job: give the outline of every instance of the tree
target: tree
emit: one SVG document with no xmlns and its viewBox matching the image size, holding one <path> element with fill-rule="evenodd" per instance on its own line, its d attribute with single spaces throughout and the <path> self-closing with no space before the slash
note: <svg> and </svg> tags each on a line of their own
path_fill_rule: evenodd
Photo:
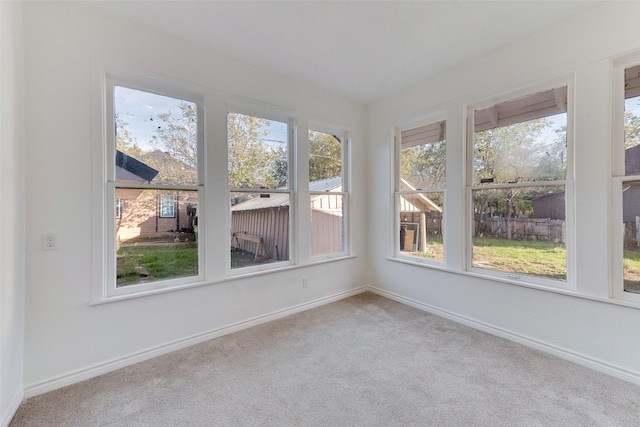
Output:
<svg viewBox="0 0 640 427">
<path fill-rule="evenodd" d="M 115 121 L 116 146 L 117 150 L 118 150 L 132 157 L 137 158 L 142 154 L 142 150 L 137 144 L 134 137 L 131 134 L 127 128 L 128 123 L 126 122 L 116 114 Z"/>
<path fill-rule="evenodd" d="M 549 120 L 542 118 L 477 132 L 474 135 L 474 160 L 475 182 L 479 184 L 481 179 L 492 179 L 497 183 L 512 183 L 524 181 L 531 181 L 541 178 L 541 166 L 543 162 L 543 157 L 547 151 L 544 143 L 540 141 L 540 137 L 545 128 L 549 127 Z"/>
<path fill-rule="evenodd" d="M 540 161 L 538 169 L 538 178 L 561 180 L 566 178 L 566 153 L 567 139 L 566 134 L 567 128 L 565 124 L 559 128 L 555 130 L 556 137 L 549 143 L 544 143 L 541 147 L 542 153 L 541 151 Z"/>
<path fill-rule="evenodd" d="M 230 113 L 228 120 L 228 154 L 229 186 L 236 188 L 277 188 L 286 185 L 288 156 L 286 147 L 278 146 L 276 141 L 268 141 L 270 120 L 234 113 Z"/>
<path fill-rule="evenodd" d="M 508 183 L 533 182 L 541 180 L 560 179 L 565 175 L 565 164 L 566 130 L 560 129 L 554 141 L 548 143 L 541 138 L 544 130 L 551 125 L 546 117 L 474 133 L 474 183 L 479 184 L 485 182 L 504 184 Z M 488 207 L 495 207 L 495 214 L 502 214 L 507 222 L 507 239 L 511 238 L 509 219 L 518 214 L 528 214 L 533 212 L 531 200 L 541 192 L 541 188 L 513 186 L 504 188 L 474 191 L 474 199 L 475 211 L 482 216 Z"/>
<path fill-rule="evenodd" d="M 427 143 L 411 147 L 405 148 L 401 150 L 401 177 L 408 181 L 414 188 L 421 189 L 432 189 L 444 187 L 445 179 L 445 161 L 446 149 L 445 140 L 433 143 Z"/>
<path fill-rule="evenodd" d="M 637 110 L 640 109 L 640 96 L 635 98 L 627 99 L 625 103 L 624 124 L 624 130 L 625 148 L 627 149 L 640 144 L 640 112 Z M 635 110 L 631 108 L 633 100 L 635 100 L 637 104 Z"/>
<path fill-rule="evenodd" d="M 159 113 L 157 117 L 160 121 L 156 131 L 156 135 L 153 136 L 152 146 L 166 153 L 174 159 L 181 162 L 188 167 L 196 169 L 197 163 L 197 122 L 196 105 L 193 103 L 182 102 L 179 107 L 181 113 L 178 117 L 174 117 L 170 111 L 165 113 Z"/>
<path fill-rule="evenodd" d="M 326 133 L 314 131 L 309 131 L 309 182 L 342 176 L 342 143 L 336 136 Z"/>
<path fill-rule="evenodd" d="M 197 117 L 195 103 L 182 102 L 179 106 L 179 113 L 176 117 L 172 111 L 157 114 L 157 126 L 150 143 L 154 150 L 145 152 L 140 152 L 134 157 L 158 171 L 158 175 L 154 178 L 153 183 L 181 185 L 197 185 L 197 163 L 198 159 L 197 146 Z"/>
</svg>

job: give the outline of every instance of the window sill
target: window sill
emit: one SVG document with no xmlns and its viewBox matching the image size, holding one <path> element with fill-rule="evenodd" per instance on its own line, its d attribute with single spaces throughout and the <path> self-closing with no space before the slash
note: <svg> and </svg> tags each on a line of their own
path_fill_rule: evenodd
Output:
<svg viewBox="0 0 640 427">
<path fill-rule="evenodd" d="M 275 268 L 228 276 L 222 279 L 210 281 L 204 281 L 191 283 L 175 286 L 138 292 L 129 294 L 105 297 L 90 301 L 88 305 L 98 305 L 148 296 L 198 287 L 211 285 L 222 284 L 244 279 L 248 279 L 265 275 L 304 268 L 332 262 L 341 261 L 358 258 L 354 255 L 343 255 L 345 256 L 335 257 L 317 260 L 311 260 L 309 263 L 294 265 L 289 264 L 285 266 Z"/>
<path fill-rule="evenodd" d="M 617 298 L 606 298 L 582 294 L 576 291 L 572 290 L 547 286 L 504 278 L 468 271 L 455 270 L 442 266 L 420 262 L 394 257 L 387 257 L 388 261 L 445 272 L 485 280 L 513 285 L 570 296 L 588 300 L 631 308 L 640 309 L 640 302 L 631 301 Z"/>
</svg>

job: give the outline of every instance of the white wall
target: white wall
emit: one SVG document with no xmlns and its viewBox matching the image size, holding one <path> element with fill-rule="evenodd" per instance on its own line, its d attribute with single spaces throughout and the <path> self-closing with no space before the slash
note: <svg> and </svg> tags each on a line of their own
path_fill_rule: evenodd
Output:
<svg viewBox="0 0 640 427">
<path fill-rule="evenodd" d="M 640 309 L 607 303 L 611 273 L 610 247 L 610 146 L 612 130 L 612 58 L 640 48 L 640 28 L 637 24 L 640 8 L 638 2 L 617 2 L 602 5 L 561 24 L 411 88 L 404 92 L 370 105 L 368 110 L 369 166 L 370 259 L 369 282 L 384 294 L 546 350 L 640 383 Z M 575 131 L 576 291 L 582 298 L 475 277 L 470 275 L 407 265 L 387 259 L 392 253 L 393 223 L 391 169 L 391 134 L 393 126 L 441 110 L 447 114 L 447 147 L 448 165 L 464 165 L 464 125 L 466 105 L 561 76 L 569 76 L 575 85 Z M 464 185 L 462 168 L 447 168 L 447 225 L 448 261 L 452 270 L 463 271 Z"/>
<path fill-rule="evenodd" d="M 369 107 L 366 151 L 364 143 L 364 107 L 206 51 L 82 5 L 49 2 L 25 4 L 27 162 L 23 159 L 20 109 L 7 127 L 5 105 L 19 106 L 21 97 L 5 93 L 7 69 L 23 70 L 14 55 L 20 41 L 5 37 L 6 22 L 19 23 L 19 7 L 0 1 L 2 18 L 2 202 L 15 201 L 15 210 L 2 208 L 2 271 L 1 411 L 25 384 L 27 395 L 40 393 L 190 342 L 232 324 L 249 324 L 252 319 L 351 290 L 368 283 L 401 300 L 558 352 L 622 376 L 640 377 L 640 310 L 633 308 L 398 263 L 387 259 L 392 233 L 390 136 L 393 125 L 416 118 L 431 110 L 447 111 L 448 157 L 462 163 L 463 143 L 462 121 L 465 103 L 566 73 L 576 73 L 576 179 L 578 292 L 601 300 L 607 296 L 610 271 L 608 229 L 590 227 L 609 219 L 609 141 L 611 130 L 611 56 L 640 48 L 640 31 L 633 19 L 640 14 L 640 4 L 627 3 L 602 6 L 562 25 L 480 59 Z M 300 113 L 305 120 L 322 120 L 346 125 L 353 130 L 353 179 L 352 218 L 355 260 L 353 259 L 90 307 L 91 283 L 91 60 L 96 58 L 141 68 L 207 87 L 222 93 L 246 97 Z M 26 310 L 21 297 L 24 266 L 21 235 L 25 223 L 22 207 L 26 193 Z M 47 252 L 40 251 L 42 233 L 58 233 L 59 250 Z M 452 222 L 463 222 L 463 198 L 447 200 Z M 447 176 L 448 184 L 462 192 L 462 176 Z M 22 371 L 22 315 L 26 318 L 24 337 L 24 380 L 18 372 Z M 448 231 L 454 240 L 463 241 L 460 227 L 450 226 Z M 462 257 L 453 251 L 448 258 L 455 265 L 462 265 Z M 15 135 L 16 144 L 5 145 L 7 131 Z M 211 148 L 222 150 L 224 139 L 216 138 Z M 310 288 L 302 289 L 301 278 L 310 277 Z M 16 91 L 22 88 L 21 78 L 14 75 Z M 7 58 L 12 58 L 14 68 L 5 68 Z"/>
<path fill-rule="evenodd" d="M 23 80 L 22 33 L 22 4 L 18 2 L 0 2 L 0 201 L 0 382 L 0 425 L 7 425 L 22 400 L 23 384 L 24 306 L 24 270 L 25 262 L 24 236 L 25 228 L 24 215 L 25 211 L 24 192 L 24 147 L 25 139 L 23 106 L 24 84 Z"/>
<path fill-rule="evenodd" d="M 26 299 L 25 368 L 24 381 L 28 397 L 154 354 L 171 349 L 224 327 L 317 300 L 350 291 L 364 284 L 364 256 L 351 259 L 112 303 L 90 306 L 91 283 L 91 230 L 92 60 L 115 62 L 205 87 L 223 95 L 246 97 L 295 112 L 306 120 L 315 120 L 344 125 L 353 131 L 353 193 L 363 194 L 365 159 L 363 143 L 365 107 L 222 57 L 83 5 L 57 2 L 25 3 L 25 31 L 28 134 L 26 175 L 27 179 L 27 213 L 26 252 L 28 261 Z M 213 137 L 209 143 L 212 151 L 225 152 L 225 117 L 223 113 L 214 120 L 218 128 L 208 130 Z M 364 222 L 353 221 L 354 254 L 363 255 Z M 42 233 L 58 233 L 59 250 L 45 252 L 40 249 Z M 363 217 L 365 205 L 363 197 L 353 197 L 352 218 Z M 309 277 L 309 288 L 302 289 L 302 277 Z"/>
</svg>

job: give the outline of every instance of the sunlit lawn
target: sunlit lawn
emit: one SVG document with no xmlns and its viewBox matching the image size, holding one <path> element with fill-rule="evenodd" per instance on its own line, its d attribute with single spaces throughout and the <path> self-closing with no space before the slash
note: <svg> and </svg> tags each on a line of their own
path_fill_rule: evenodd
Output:
<svg viewBox="0 0 640 427">
<path fill-rule="evenodd" d="M 117 286 L 141 283 L 157 280 L 198 275 L 198 262 L 197 245 L 193 243 L 179 243 L 175 244 L 143 245 L 137 246 L 124 246 L 119 249 L 117 255 Z"/>
<path fill-rule="evenodd" d="M 640 293 L 640 249 L 624 249 L 624 286 L 625 290 L 632 292 Z"/>
<path fill-rule="evenodd" d="M 543 240 L 533 240 L 521 241 L 487 237 L 474 237 L 473 242 L 473 266 L 482 268 L 555 279 L 566 280 L 566 249 L 564 244 Z"/>
<path fill-rule="evenodd" d="M 427 242 L 427 247 L 425 252 L 415 251 L 403 251 L 402 253 L 406 255 L 414 256 L 433 260 L 438 261 L 444 261 L 444 249 L 441 235 L 429 235 Z"/>
<path fill-rule="evenodd" d="M 555 279 L 566 280 L 566 250 L 564 244 L 541 240 L 533 241 L 527 241 L 509 240 L 500 238 L 476 237 L 473 241 L 473 266 L 475 267 Z M 444 259 L 443 244 L 439 241 L 427 241 L 427 252 L 402 252 L 408 255 L 440 261 Z M 640 279 L 640 250 L 637 254 L 637 264 L 638 279 Z"/>
<path fill-rule="evenodd" d="M 122 246 L 117 253 L 117 286 L 122 286 L 149 282 L 159 280 L 198 275 L 198 263 L 197 246 L 194 242 L 184 243 L 171 243 L 159 244 L 154 240 L 153 244 L 146 244 L 139 242 L 134 246 Z M 255 265 L 253 253 L 241 251 L 231 252 L 231 268 L 236 268 Z"/>
</svg>

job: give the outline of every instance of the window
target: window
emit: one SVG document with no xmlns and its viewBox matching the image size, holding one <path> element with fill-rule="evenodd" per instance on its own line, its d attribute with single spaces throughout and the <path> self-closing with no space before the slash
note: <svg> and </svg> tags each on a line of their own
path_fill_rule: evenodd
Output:
<svg viewBox="0 0 640 427">
<path fill-rule="evenodd" d="M 444 120 L 401 131 L 399 141 L 399 155 L 396 198 L 396 255 L 427 261 L 444 262 L 443 218 L 444 212 L 446 149 L 446 125 Z"/>
<path fill-rule="evenodd" d="M 469 173 L 471 255 L 470 267 L 473 271 L 559 287 L 567 287 L 567 207 L 571 198 L 567 180 L 570 175 L 567 146 L 567 87 L 564 86 L 516 99 L 472 110 L 473 125 L 470 130 L 470 156 Z"/>
<path fill-rule="evenodd" d="M 122 216 L 122 199 L 118 198 L 116 200 L 116 211 L 115 215 L 116 219 L 120 219 Z"/>
<path fill-rule="evenodd" d="M 621 233 L 615 233 L 614 254 L 614 261 L 617 265 L 614 277 L 614 297 L 640 302 L 640 115 L 640 64 L 623 64 L 617 68 L 619 75 L 617 88 L 616 129 L 616 151 L 614 167 L 614 177 L 613 192 L 616 212 L 615 216 L 617 225 L 614 229 L 618 229 Z"/>
<path fill-rule="evenodd" d="M 176 203 L 177 199 L 175 194 L 161 194 L 159 197 L 159 201 L 160 205 L 159 210 L 161 218 L 174 218 L 176 215 Z"/>
<path fill-rule="evenodd" d="M 345 220 L 348 202 L 348 196 L 345 179 L 345 170 L 346 166 L 344 144 L 345 138 L 333 134 L 309 130 L 309 186 L 311 210 L 311 221 L 310 240 L 312 257 L 346 253 L 346 239 Z"/>
<path fill-rule="evenodd" d="M 289 153 L 290 129 L 288 123 L 231 112 L 228 115 L 228 179 L 229 185 L 231 246 L 230 269 L 252 268 L 257 269 L 270 268 L 270 264 L 291 260 L 292 253 L 291 246 L 291 204 L 294 199 L 289 176 L 290 164 Z"/>
<path fill-rule="evenodd" d="M 200 249 L 195 237 L 195 210 L 202 198 L 200 179 L 202 131 L 200 123 L 199 102 L 197 98 L 165 95 L 160 91 L 148 91 L 113 78 L 107 84 L 107 129 L 114 129 L 106 138 L 107 149 L 106 200 L 110 212 L 114 212 L 107 224 L 107 269 L 106 296 L 114 296 L 179 285 L 202 280 Z M 125 200 L 127 209 L 122 210 Z"/>
</svg>

